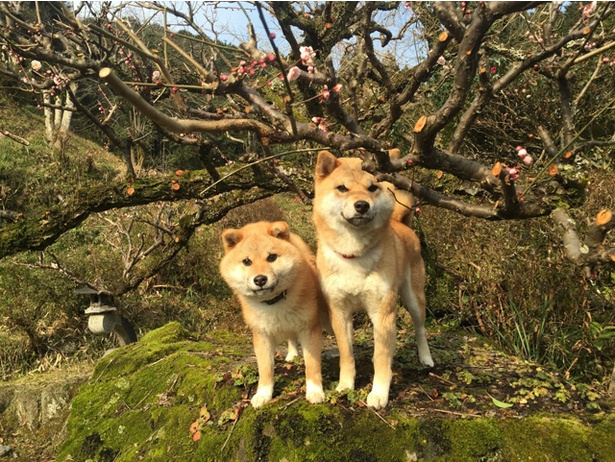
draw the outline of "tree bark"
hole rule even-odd
[[[26,217],[14,223],[10,223],[0,229],[0,259],[27,250],[43,250],[66,232],[78,226],[92,213],[125,207],[143,205],[159,201],[173,201],[195,199],[204,200],[225,193],[249,190],[255,188],[271,193],[284,191],[286,187],[274,178],[254,177],[252,173],[246,169],[229,174],[223,181],[213,181],[208,173],[203,171],[185,173],[180,177],[172,175],[161,178],[144,178],[136,180],[132,183],[122,182],[84,187],[76,192],[69,200],[38,215]],[[237,197],[236,206],[241,205],[243,198]],[[214,209],[206,213],[215,213]]]

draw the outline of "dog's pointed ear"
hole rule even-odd
[[[275,222],[271,224],[269,232],[273,237],[285,240],[290,240],[290,231],[287,223],[283,221],[278,221],[280,222]]]
[[[328,151],[319,151],[316,166],[315,176],[316,180],[322,179],[330,175],[333,170],[338,167],[339,163],[338,159],[334,155]]]
[[[225,252],[227,252],[237,245],[241,241],[243,237],[243,233],[237,229],[227,229],[222,232],[222,240]]]

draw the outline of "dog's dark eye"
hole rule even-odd
[[[278,257],[277,254],[269,254],[267,258],[268,263],[269,262],[272,262],[276,261],[277,257]]]
[[[253,263],[252,262],[249,258],[245,258],[242,262],[243,265],[245,266],[249,266]]]
[[[343,185],[341,185],[337,187],[337,189],[338,191],[343,193],[348,191],[348,188]]]
[[[369,192],[375,192],[380,189],[376,184],[372,184],[368,189]]]

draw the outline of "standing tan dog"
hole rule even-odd
[[[331,322],[337,341],[340,354],[340,378],[337,390],[354,389],[356,371],[353,353],[353,312],[366,310],[374,326],[374,377],[372,389],[367,398],[367,404],[376,409],[386,407],[388,400],[396,338],[397,297],[399,293],[413,320],[420,362],[428,366],[434,366],[425,332],[425,270],[418,237],[410,228],[400,222],[403,215],[402,205],[397,208],[391,184],[377,181],[375,177],[361,169],[362,160],[357,158],[337,158],[328,151],[321,151],[318,156],[315,174],[315,193],[313,218],[318,238],[317,264],[320,275],[322,287],[330,307]]]
[[[244,319],[253,332],[253,343],[258,365],[259,378],[257,391],[251,400],[252,405],[257,408],[272,400],[274,384],[274,359],[276,343],[282,340],[289,340],[289,349],[286,359],[291,360],[297,352],[297,339],[301,343],[305,359],[306,375],[306,399],[311,403],[322,403],[325,397],[322,386],[321,368],[322,336],[321,317],[324,324],[329,324],[326,304],[320,288],[313,255],[307,245],[296,235],[290,232],[286,222],[259,222],[246,225],[240,229],[226,229],[222,234],[225,255],[220,264],[221,275],[240,300]]]

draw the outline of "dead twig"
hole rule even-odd
[[[21,144],[26,146],[30,146],[30,142],[24,138],[21,137],[17,135],[15,135],[11,133],[7,130],[0,130],[0,139],[3,135],[4,136],[13,140]]]

